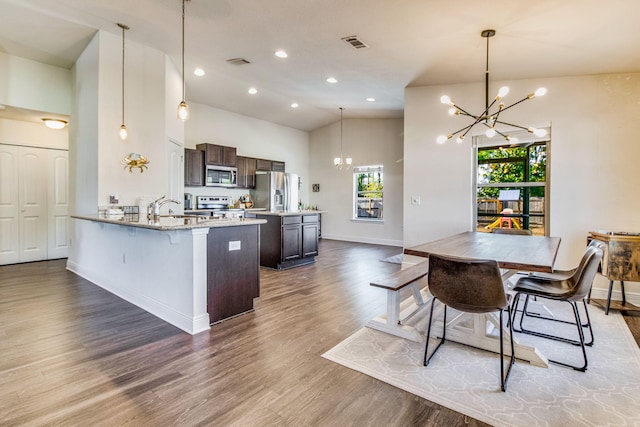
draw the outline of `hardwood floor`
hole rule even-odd
[[[372,278],[398,270],[399,266],[378,260],[399,253],[401,248],[322,240],[316,264],[279,272],[265,269],[261,270],[261,296],[255,301],[255,311],[213,326],[210,331],[191,336],[64,269],[66,260],[0,266],[0,425],[133,425],[348,426],[484,425],[480,422],[319,357],[386,309],[384,291],[368,286]],[[637,340],[640,336],[639,317],[627,316]]]

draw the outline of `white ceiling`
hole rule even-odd
[[[187,100],[303,130],[312,130],[339,119],[339,107],[344,107],[344,117],[390,118],[403,116],[404,87],[480,81],[484,80],[485,40],[480,35],[481,29],[494,28],[498,33],[491,39],[490,60],[491,80],[640,71],[640,0],[496,0],[485,2],[473,0],[190,0],[186,6],[186,67]],[[0,0],[0,51],[70,69],[97,29],[120,34],[117,21],[130,26],[126,39],[166,52],[176,64],[180,64],[182,0]],[[357,51],[340,38],[355,35],[370,47]],[[250,65],[229,65],[225,60],[238,57],[250,60]],[[196,65],[205,68],[206,76],[197,78],[192,72]],[[277,49],[287,50],[289,58],[282,60],[272,54]],[[258,95],[248,95],[249,86],[257,87]],[[324,80],[331,75],[339,82],[332,85]],[[289,108],[292,101],[300,104],[298,109]],[[375,97],[375,102],[366,102],[366,97]]]

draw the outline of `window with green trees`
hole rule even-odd
[[[354,206],[353,219],[379,220],[383,220],[383,165],[366,166],[354,167]]]
[[[479,231],[490,231],[494,228],[520,228],[533,230],[534,234],[545,235],[546,211],[545,205],[548,195],[547,179],[548,141],[543,141],[509,147],[481,147],[477,149],[477,227]]]

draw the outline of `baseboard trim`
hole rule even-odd
[[[322,237],[331,240],[346,241],[360,243],[375,244],[389,246],[403,247],[403,241],[399,240],[385,239],[375,238],[356,236],[346,236],[329,234],[323,233]]]

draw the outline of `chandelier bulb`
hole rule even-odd
[[[544,129],[535,129],[533,133],[537,136],[539,137],[543,137],[547,135],[547,131]]]
[[[444,104],[447,104],[453,106],[453,104],[449,96],[445,95],[444,95],[440,98],[440,102]]]
[[[458,114],[458,109],[454,107],[453,107],[449,109],[448,112],[450,115],[454,115]]]
[[[334,158],[334,166],[338,166],[341,162],[341,159],[339,158]]]
[[[485,135],[490,138],[494,137],[496,134],[496,130],[494,128],[490,128],[486,130]]]
[[[497,99],[503,98],[505,96],[509,93],[509,88],[508,86],[504,86],[500,88],[498,92]]]
[[[462,143],[464,140],[464,135],[460,136],[456,139],[457,144],[458,143]]]
[[[128,135],[128,132],[126,126],[123,124],[122,124],[119,131],[119,136],[121,139],[122,140],[126,140]]]
[[[546,95],[547,89],[543,87],[540,88],[538,88],[535,92],[535,96],[539,96],[538,97]]]
[[[346,158],[345,160],[347,165],[350,166],[352,163],[352,158]]]
[[[446,135],[441,135],[437,137],[437,142],[438,144],[442,144],[446,142],[451,136],[452,135],[444,136]]]

